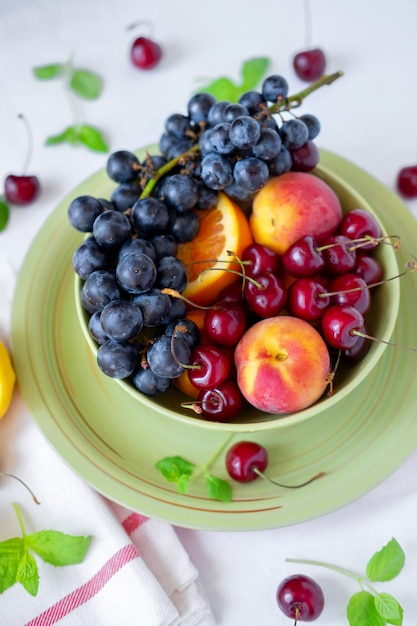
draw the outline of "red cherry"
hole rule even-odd
[[[365,280],[368,285],[381,281],[383,276],[383,272],[381,267],[378,261],[373,257],[365,254],[357,253],[357,257],[355,266],[353,271],[359,276]]]
[[[287,297],[287,292],[279,278],[274,274],[266,272],[255,276],[256,283],[249,279],[246,281],[244,290],[246,300],[251,310],[258,316],[263,318],[272,317],[279,314],[286,305]]]
[[[352,247],[352,241],[343,235],[334,235],[326,240],[321,248],[324,260],[325,260],[325,269],[328,273],[333,275],[353,271],[356,261],[356,251]]]
[[[40,189],[39,179],[33,175],[15,175],[11,174],[6,177],[4,185],[4,194],[7,200],[12,203],[17,205],[24,206],[31,203],[38,197]]]
[[[326,64],[326,58],[322,49],[318,48],[298,52],[294,57],[293,61],[293,65],[296,75],[302,80],[309,82],[315,81],[324,75]]]
[[[292,165],[291,169],[294,171],[307,172],[311,171],[318,164],[320,157],[319,151],[315,143],[311,140],[309,140],[300,147],[291,151]]]
[[[131,47],[130,55],[132,63],[137,67],[141,69],[151,69],[155,67],[161,59],[162,53],[161,47],[154,41],[146,37],[141,36],[136,38]]]
[[[365,337],[359,336],[357,342],[350,348],[343,350],[341,355],[343,362],[350,365],[354,365],[364,358],[364,357],[368,352],[370,348],[371,344],[371,340]],[[365,335],[368,333],[366,326],[362,329]]]
[[[317,248],[317,241],[311,236],[305,236],[292,244],[284,253],[282,257],[282,262],[286,271],[294,277],[301,278],[312,276],[318,273],[324,268],[325,262],[322,254]]]
[[[280,259],[276,253],[268,247],[258,243],[252,243],[244,249],[242,256],[242,261],[249,262],[245,267],[245,270],[248,274],[253,276],[265,272],[277,273],[279,269]]]
[[[242,483],[250,482],[258,478],[259,474],[256,470],[263,473],[267,466],[268,462],[268,455],[266,449],[258,443],[250,441],[240,441],[232,446],[228,451],[226,455],[226,469],[231,478]]]
[[[359,239],[368,236],[377,239],[381,237],[381,228],[376,218],[369,212],[363,209],[353,209],[343,215],[339,227],[339,234],[343,235],[352,240]],[[375,246],[371,243],[360,246],[362,250],[373,249]]]
[[[226,354],[219,347],[207,344],[194,347],[191,356],[191,369],[188,369],[188,375],[191,382],[197,389],[206,389],[216,387],[226,380],[230,371],[230,360]]]
[[[40,186],[39,179],[34,175],[28,175],[25,173],[19,175],[11,174],[6,177],[4,184],[4,193],[5,197],[9,202],[17,205],[24,206],[31,203],[38,197],[40,190]],[[24,123],[28,141],[28,147],[23,172],[27,171],[31,157],[33,143],[31,129],[29,124],[26,118],[22,113],[17,116]]]
[[[277,603],[281,611],[288,617],[296,620],[309,622],[313,621],[319,617],[323,610],[325,601],[323,592],[320,586],[314,580],[307,576],[303,575],[293,575],[285,579],[279,584],[276,594]]]
[[[216,344],[224,346],[235,346],[241,338],[247,327],[247,318],[245,310],[242,305],[237,302],[231,301],[223,301],[216,304],[215,307],[207,311],[204,320],[204,328],[207,334]]]
[[[370,292],[365,281],[359,276],[355,274],[347,273],[334,278],[329,287],[329,291],[335,293],[332,297],[333,304],[341,304],[339,305],[349,304],[359,310],[362,315],[365,315],[369,309],[371,304],[371,299]]]
[[[400,194],[406,198],[412,199],[417,197],[417,164],[412,166],[406,166],[400,169],[397,178],[396,185],[398,190]]]
[[[361,313],[355,307],[348,305],[332,305],[325,311],[321,320],[321,328],[326,342],[332,347],[339,350],[349,349],[353,347],[358,340],[358,336],[351,331],[363,331],[364,319]]]
[[[235,380],[228,378],[220,385],[212,389],[205,390],[200,391],[198,398],[202,413],[205,418],[210,421],[227,422],[241,409],[243,402],[243,397]]]
[[[288,290],[288,296],[287,307],[290,314],[294,316],[310,322],[320,319],[325,311],[330,305],[330,298],[327,294],[327,290],[323,284],[318,280],[311,277],[298,279],[291,284]]]

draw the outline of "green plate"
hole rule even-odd
[[[47,439],[66,462],[93,487],[111,499],[137,511],[184,527],[217,530],[258,530],[283,526],[311,519],[341,507],[369,491],[396,470],[417,447],[416,388],[414,382],[417,354],[398,348],[387,348],[376,366],[360,385],[340,402],[309,420],[291,423],[275,432],[264,430],[251,437],[267,447],[270,457],[269,474],[282,482],[296,484],[324,469],[324,477],[301,489],[281,489],[261,480],[245,485],[233,484],[233,503],[222,503],[208,498],[203,478],[191,483],[189,495],[178,494],[174,485],[165,481],[155,468],[155,462],[164,456],[178,454],[197,464],[206,462],[227,437],[227,430],[193,428],[192,423],[151,414],[123,390],[123,386],[101,374],[77,317],[71,256],[83,238],[67,222],[67,207],[73,197],[83,194],[105,197],[113,187],[102,169],[84,182],[60,204],[44,225],[30,248],[18,278],[12,316],[12,338],[13,356],[21,391],[28,407]],[[390,234],[400,235],[404,243],[398,255],[406,261],[405,250],[412,250],[417,237],[417,223],[399,198],[366,173],[344,159],[323,151],[320,164],[353,187],[371,204]],[[412,275],[401,279],[399,315],[392,339],[398,344],[417,347],[415,312],[417,305],[417,282]],[[226,478],[221,456],[210,469],[213,474]]]

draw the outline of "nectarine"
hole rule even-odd
[[[256,323],[245,332],[235,349],[235,362],[237,370],[237,381],[242,394],[251,405],[265,412],[281,414],[294,413],[310,406],[321,397],[326,388],[330,371],[330,360],[328,348],[320,334],[308,323],[295,317],[283,315],[262,320]]]
[[[311,173],[297,172],[288,172],[282,175],[272,178],[257,194],[254,199],[250,219],[250,225],[253,237],[256,242],[267,246],[279,254],[282,255],[290,245],[303,236],[311,234],[319,243],[336,231],[342,216],[342,210],[340,201],[337,195],[327,183]]]

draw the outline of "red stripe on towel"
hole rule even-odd
[[[111,557],[95,575],[84,584],[60,600],[55,604],[38,616],[30,621],[24,626],[51,626],[61,619],[96,595],[117,572],[121,569],[129,562],[139,556],[134,544],[129,544],[121,549]]]
[[[126,518],[122,521],[122,525],[128,535],[131,536],[136,529],[142,524],[147,521],[148,518],[146,516],[136,513],[132,513]]]

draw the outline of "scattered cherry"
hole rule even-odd
[[[268,454],[266,448],[257,442],[242,440],[230,447],[226,454],[225,462],[227,471],[230,477],[238,482],[244,483],[251,482],[260,477],[277,486],[290,489],[296,489],[307,485],[324,475],[322,471],[306,481],[295,485],[288,485],[280,483],[266,476],[264,472],[268,464]]]
[[[401,168],[397,176],[396,185],[399,192],[402,196],[406,198],[411,199],[417,198],[417,165],[412,165]]]
[[[308,622],[316,620],[322,613],[324,606],[324,594],[319,584],[311,578],[305,575],[297,574],[286,578],[279,584],[276,594],[276,598],[278,606],[285,615],[290,618],[294,618],[294,626],[296,626],[297,621],[304,621]]]
[[[309,43],[311,39],[312,22],[310,4],[308,0],[304,0],[304,9],[305,31],[306,46],[304,50],[297,53],[293,59],[293,65],[296,75],[302,80],[309,82],[311,82],[318,79],[324,75],[326,66],[326,58],[322,49],[318,47],[312,47]]]
[[[250,482],[256,479],[260,476],[260,472],[264,472],[268,464],[268,457],[267,450],[258,443],[250,441],[242,441],[237,443],[229,449],[226,455],[226,469],[231,478],[239,482]]]
[[[147,70],[154,68],[159,62],[162,56],[162,50],[161,46],[148,36],[138,36],[133,42],[130,49],[130,57],[133,64],[140,69]],[[142,24],[142,22],[132,24],[127,28],[131,29]]]
[[[34,175],[29,175],[25,173],[29,164],[32,148],[32,139],[30,129],[25,117],[21,114],[19,114],[19,118],[24,122],[28,137],[28,151],[22,175],[10,174],[5,178],[4,187],[4,194],[6,199],[13,204],[23,206],[30,204],[38,197],[40,190],[40,185],[38,177]]]

